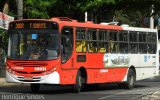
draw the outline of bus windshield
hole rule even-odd
[[[49,29],[47,30],[40,30],[36,29],[32,30],[26,29],[15,29],[13,30],[8,31],[9,33],[9,42],[8,53],[8,57],[9,59],[24,60],[48,60],[57,59],[59,54],[59,45],[58,47],[59,41],[58,31]]]

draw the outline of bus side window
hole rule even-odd
[[[94,53],[98,52],[98,48],[97,37],[97,30],[95,29],[88,29],[87,33],[87,37],[88,43],[87,42],[88,47],[88,51],[92,53],[94,52]]]
[[[81,28],[77,28],[76,33],[76,52],[86,52],[86,46],[85,33],[85,29]]]
[[[109,48],[110,52],[118,52],[118,48],[117,35],[117,31],[110,31],[109,34]]]
[[[139,35],[139,53],[143,54],[147,53],[147,34],[143,32],[140,32]]]
[[[129,32],[129,52],[133,54],[139,53],[138,52],[138,32],[130,31]]]
[[[108,30],[99,30],[98,36],[99,34],[99,40],[98,38],[99,42],[99,51],[100,53],[104,53],[108,51]]]
[[[151,54],[155,54],[156,52],[156,48],[157,50],[156,46],[157,44],[156,40],[157,42],[156,35],[155,33],[148,33],[147,39],[148,43],[148,53]]]
[[[120,53],[128,53],[128,31],[120,31],[119,34],[119,49]]]

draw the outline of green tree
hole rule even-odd
[[[144,17],[148,17],[158,15],[156,14],[160,15],[160,8],[159,10],[160,1],[158,0],[86,0],[89,2],[84,3],[83,8],[82,6],[83,11],[88,11],[89,14],[90,12],[90,20],[95,19],[99,20],[98,22],[104,21],[108,22],[113,20],[116,15],[116,17],[117,19],[123,21],[121,22],[127,23],[135,19],[138,20],[143,18]],[[154,13],[152,14],[150,14],[152,4],[153,6],[154,4]],[[118,17],[117,15],[118,13]]]
[[[81,11],[81,6],[85,0],[55,0],[54,3],[53,1],[51,5],[53,6],[50,6],[49,11],[49,13],[50,11],[49,16],[54,17],[68,17],[73,19],[82,20],[82,17],[84,17],[84,14],[82,10]]]
[[[0,0],[0,10],[2,13],[3,6],[4,8],[4,3],[7,1],[3,0]]]
[[[24,0],[24,18],[50,18],[48,14],[48,12],[49,14],[48,9],[51,5],[54,0]]]

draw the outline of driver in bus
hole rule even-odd
[[[33,59],[39,59],[36,57],[40,57],[38,56],[39,54],[38,50],[39,52],[37,42],[36,40],[28,40],[27,43],[27,51],[26,49],[27,52],[26,53],[28,57],[26,58]]]

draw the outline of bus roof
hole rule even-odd
[[[157,29],[146,28],[134,27],[123,26],[113,25],[98,24],[96,24],[90,21],[84,22],[78,22],[77,20],[73,20],[66,17],[62,17],[58,18],[60,17],[56,17],[51,19],[51,20],[55,21],[64,25],[65,26],[71,26],[82,27],[93,28],[104,29],[115,30],[119,30],[132,31],[147,32],[157,32]]]
[[[17,22],[30,21],[52,21],[49,19],[23,19],[19,20],[15,20],[11,22]]]
[[[117,30],[122,30],[122,27],[115,25],[106,25],[96,24],[90,21],[82,22],[78,22],[77,20],[73,20],[68,18],[64,19],[63,18],[64,18],[66,17],[62,17],[62,19],[62,21],[60,17],[60,19],[58,18],[52,18],[51,20],[63,25],[64,26],[70,26],[79,27],[84,28],[82,27],[87,28],[91,28],[102,29]]]
[[[111,25],[100,24],[96,24],[90,21],[84,22],[79,22],[76,20],[71,19],[66,17],[54,17],[50,19],[29,19],[15,20],[11,22],[15,22],[30,21],[46,21],[53,22],[53,21],[63,25],[64,26],[69,26],[80,27],[84,28],[83,27],[92,28],[103,29],[114,30],[118,30],[133,31],[148,32],[157,32],[157,29],[146,28],[132,27],[125,26]]]
[[[133,27],[121,27],[125,30],[130,31],[134,31],[147,32],[158,32],[158,30],[157,29],[145,28]]]

